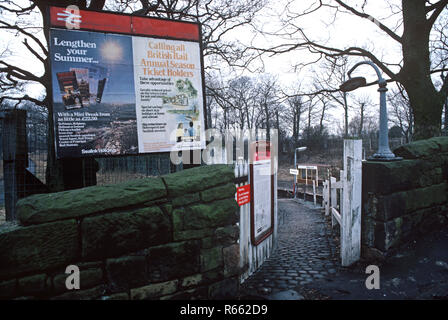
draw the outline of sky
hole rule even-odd
[[[227,40],[237,40],[244,44],[265,48],[284,43],[294,43],[298,40],[287,36],[281,37],[268,35],[267,33],[289,31],[281,21],[286,20],[293,25],[302,27],[312,40],[316,40],[327,45],[342,48],[350,44],[369,48],[373,50],[378,57],[385,57],[390,63],[399,63],[401,58],[400,47],[390,37],[386,35],[372,22],[343,12],[339,13],[335,21],[330,10],[322,9],[312,14],[294,19],[286,19],[287,15],[291,16],[295,12],[299,12],[311,7],[315,0],[277,0],[269,3],[258,15],[255,23],[258,29],[264,31],[264,34],[256,33],[254,29],[250,27],[236,30],[227,34]],[[293,67],[298,64],[311,61],[316,57],[303,50],[295,50],[288,53],[271,57],[265,56],[263,60],[266,72],[277,76],[283,87],[292,90],[300,83],[305,87],[312,81],[311,67],[300,69]],[[22,38],[4,34],[0,32],[0,36],[8,41],[0,42],[0,53],[8,46],[15,55],[11,57],[11,61],[20,61],[20,65],[29,70],[34,70],[40,75],[44,70],[35,59],[30,59],[29,55],[21,42]],[[391,14],[389,3],[393,5],[399,5],[401,1],[397,0],[376,0],[366,2],[365,11],[391,28],[396,27],[399,16]],[[366,95],[371,96],[371,100],[377,104],[379,99],[376,86],[361,88],[350,94],[351,97]],[[366,65],[356,70],[352,76],[363,75],[369,80],[376,80],[376,76],[373,70]],[[35,15],[22,18],[41,26],[41,17]],[[361,10],[362,0],[347,0],[346,2],[353,5],[356,9]],[[342,121],[342,110],[332,110],[331,117]],[[29,90],[38,96],[42,90],[38,86]],[[230,75],[226,71],[222,71],[224,77]],[[398,26],[397,34],[401,34],[401,30]],[[356,60],[351,60],[350,65],[354,64]],[[376,112],[377,105],[371,112]],[[331,129],[335,130],[333,122]],[[389,88],[395,86],[390,83]]]
[[[354,45],[369,48],[380,58],[384,58],[391,63],[399,63],[401,58],[400,46],[377,27],[375,23],[341,11],[334,20],[333,11],[325,8],[321,9],[315,13],[289,20],[287,22],[302,27],[311,40],[333,47],[342,48]],[[295,1],[286,9],[287,0],[272,1],[258,16],[255,24],[266,34],[254,36],[255,32],[249,30],[246,34],[238,31],[228,35],[228,39],[236,38],[246,44],[265,48],[287,43],[297,43],[297,38],[287,36],[281,37],[268,35],[271,33],[286,33],[292,29],[285,28],[282,22],[288,13],[291,18],[294,13],[302,12],[307,8],[311,8],[316,1],[310,0]],[[311,84],[313,79],[313,68],[316,69],[317,65],[300,68],[294,67],[299,64],[314,61],[317,57],[305,50],[295,50],[288,53],[263,58],[265,72],[278,76],[279,82],[290,93],[294,93],[294,88],[299,85],[304,88]],[[396,15],[391,15],[391,10],[388,3],[399,5],[401,1],[392,0],[388,1],[377,0],[368,2],[365,11],[391,28],[395,27],[400,17]],[[375,116],[379,113],[379,96],[376,85],[366,88],[361,88],[349,94],[349,99],[367,95],[374,104],[369,113]],[[336,108],[329,111],[329,119],[337,119],[326,123],[334,134],[343,123],[343,108]],[[365,76],[368,81],[375,81],[377,77],[373,69],[368,66],[360,66],[351,76]],[[361,4],[365,1],[350,0],[346,3],[353,4],[356,9],[361,10]],[[358,58],[350,60],[349,67],[364,59]],[[350,118],[354,116],[357,110],[350,110]],[[394,84],[389,84],[389,89],[394,88]],[[398,28],[397,33],[401,35],[402,30]]]

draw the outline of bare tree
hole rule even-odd
[[[303,102],[303,97],[296,95],[297,96],[292,96],[287,99],[287,104],[289,108],[289,110],[288,114],[291,115],[290,117],[292,124],[292,135],[294,146],[298,145],[300,129],[301,119],[305,111],[305,105]]]
[[[213,69],[218,63],[225,62],[230,66],[247,68],[255,56],[236,40],[225,41],[226,36],[242,26],[250,24],[259,10],[264,6],[265,1],[253,0],[246,1],[208,0],[203,1],[199,0],[117,0],[113,1],[99,0],[31,0],[18,3],[16,1],[2,0],[0,4],[0,31],[5,31],[15,34],[22,43],[22,47],[4,48],[0,60],[0,103],[6,100],[14,102],[16,106],[25,101],[30,101],[38,105],[48,108],[49,114],[48,120],[50,129],[48,135],[47,182],[50,191],[57,191],[65,189],[63,174],[64,168],[71,168],[81,163],[81,159],[73,160],[68,164],[66,160],[57,160],[55,155],[52,110],[51,98],[46,90],[50,88],[50,62],[48,56],[48,34],[42,31],[49,29],[49,22],[46,18],[47,8],[51,5],[63,6],[76,5],[81,9],[88,9],[104,11],[126,12],[134,15],[163,17],[186,20],[197,21],[202,24],[203,50],[209,69]],[[25,51],[35,60],[36,71],[22,67],[15,57],[18,51]],[[32,96],[27,88],[36,84],[42,86],[43,96]],[[225,108],[224,116],[230,116]],[[228,125],[226,118],[224,125]]]
[[[257,103],[260,108],[260,113],[262,116],[263,128],[265,128],[267,133],[267,140],[270,140],[270,130],[273,126],[273,122],[275,113],[275,109],[279,101],[279,89],[278,85],[277,80],[273,75],[266,74],[261,76],[257,84]]]
[[[405,91],[398,85],[397,88],[391,91],[389,95],[389,99],[391,108],[391,116],[390,118],[392,122],[401,129],[403,135],[406,139],[406,142],[410,142],[412,141],[414,125],[414,120],[412,111],[410,107],[410,103]]]
[[[355,98],[354,101],[355,108],[354,109],[358,111],[356,116],[355,117],[359,118],[359,124],[356,131],[354,135],[357,135],[358,137],[362,137],[364,132],[364,127],[365,119],[371,116],[369,114],[368,112],[370,108],[373,104],[370,97],[366,95],[362,95]]]
[[[440,16],[447,13],[448,0],[431,1],[427,0],[402,0],[400,5],[386,1],[390,11],[384,15],[396,17],[395,25],[388,26],[365,10],[373,1],[364,0],[352,5],[346,1],[338,0],[322,0],[314,2],[312,6],[302,6],[303,10],[297,10],[294,0],[287,3],[284,13],[283,28],[275,34],[282,36],[287,40],[282,44],[264,48],[260,51],[275,54],[280,54],[304,48],[317,55],[317,60],[326,57],[349,57],[370,59],[387,75],[387,81],[395,81],[401,84],[408,95],[414,119],[414,137],[419,140],[440,134],[442,108],[447,95],[448,79],[444,80],[440,88],[436,88],[431,76],[448,70],[444,67],[437,68],[437,64],[432,64],[434,57],[430,51],[430,35]],[[304,16],[316,15],[327,10],[332,12],[334,20],[342,14],[349,14],[367,23],[372,23],[386,36],[401,48],[402,59],[398,64],[394,61],[387,61],[387,55],[380,56],[372,50],[350,43],[343,47],[330,46],[319,40],[314,40],[301,25]],[[377,0],[374,5],[379,5]],[[445,28],[441,31],[445,34]]]
[[[348,79],[347,72],[349,69],[347,57],[338,57],[336,58],[329,58],[322,61],[319,69],[313,71],[314,79],[312,90],[313,91],[307,94],[310,96],[317,96],[322,105],[322,111],[320,123],[320,126],[323,127],[323,122],[325,113],[328,109],[336,106],[342,108],[344,116],[344,137],[348,137],[349,115],[349,111],[348,94],[339,90],[339,85]]]

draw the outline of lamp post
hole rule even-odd
[[[380,96],[379,141],[378,151],[371,157],[367,160],[378,161],[393,161],[402,160],[402,157],[396,157],[389,147],[388,126],[388,119],[386,101],[387,83],[381,75],[379,68],[373,63],[369,61],[363,61],[354,65],[348,72],[349,79],[347,81],[340,85],[340,90],[344,92],[352,91],[366,84],[366,79],[363,77],[357,77],[351,78],[351,73],[359,66],[365,64],[369,65],[373,67],[378,77],[378,81]]]
[[[307,147],[299,147],[294,150],[294,169],[297,169],[297,152],[307,151]],[[297,188],[297,175],[295,175],[294,193],[294,198],[296,198]]]
[[[294,168],[297,169],[297,151],[300,152],[307,150],[307,147],[299,147],[295,149],[294,160]]]

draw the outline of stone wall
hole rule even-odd
[[[367,258],[377,258],[386,256],[391,253],[397,248],[421,235],[447,225],[448,219],[448,137],[437,137],[426,140],[418,141],[397,148],[394,152],[397,156],[401,156],[405,160],[394,162],[376,162],[368,161],[363,163],[363,198],[362,231],[363,256]]]
[[[227,165],[214,165],[195,168],[156,178],[141,179],[115,185],[97,186],[51,194],[33,195],[18,202],[19,224],[4,224],[0,228],[0,299],[22,298],[41,299],[211,299],[228,298],[235,295],[239,282],[239,248],[238,207],[235,200],[234,170]],[[67,265],[77,265],[80,270],[80,290],[67,290],[65,283],[68,276],[65,272]]]

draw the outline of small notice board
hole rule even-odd
[[[273,233],[274,227],[274,186],[273,163],[271,160],[271,147],[269,142],[263,141],[259,141],[251,144],[251,154],[252,160],[250,165],[251,213],[251,241],[253,245],[258,245]]]
[[[243,185],[245,186],[238,187],[237,190],[237,201],[239,206],[246,205],[244,204],[250,203],[250,198],[251,200],[250,193],[250,185]]]

